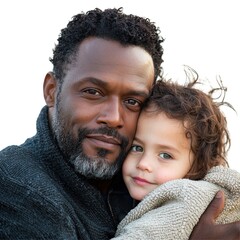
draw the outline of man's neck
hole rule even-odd
[[[89,181],[91,185],[92,185],[96,188],[102,193],[104,194],[108,192],[110,186],[112,181],[111,179],[109,180],[105,180],[93,179]]]

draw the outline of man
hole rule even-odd
[[[0,221],[0,239],[109,239],[113,237],[118,223],[134,205],[126,190],[119,171],[122,162],[130,146],[135,132],[136,124],[142,104],[151,92],[151,88],[161,71],[162,56],[163,50],[161,44],[163,40],[159,35],[159,30],[148,20],[136,16],[123,14],[121,9],[110,9],[103,11],[96,9],[87,13],[77,14],[62,31],[53,53],[53,71],[46,74],[43,87],[46,106],[41,110],[37,122],[37,134],[19,146],[11,146],[1,151],[0,156],[0,185],[1,189],[0,204],[1,208]],[[223,203],[217,199],[215,203],[209,207],[194,231],[191,239],[218,239],[225,236],[236,239],[239,224],[215,226],[213,219],[222,208],[217,202]]]

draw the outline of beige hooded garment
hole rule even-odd
[[[150,193],[120,222],[114,239],[119,240],[128,240],[132,239],[145,240],[155,239],[170,240],[188,240],[195,225],[197,224],[200,217],[216,194],[218,190],[223,190],[225,194],[225,206],[224,210],[218,218],[216,222],[219,223],[228,223],[240,220],[240,173],[234,170],[218,166],[211,169],[204,179],[202,180],[195,181],[187,179],[181,179],[170,181],[160,186]]]

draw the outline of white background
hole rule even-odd
[[[236,108],[237,114],[233,110],[223,109],[228,121],[229,130],[232,141],[232,146],[228,156],[230,166],[235,169],[240,170],[238,151],[240,147],[239,141],[240,131],[240,102],[239,98],[240,92],[239,88],[240,80],[240,9],[238,0],[149,0],[145,1],[117,0],[90,0],[86,1],[76,0],[51,0],[47,1],[21,0],[0,1],[0,66],[1,70],[0,85],[0,107],[1,111],[0,126],[0,149],[12,144],[20,144],[27,138],[35,134],[35,122],[40,110],[44,104],[42,89],[43,80],[46,72],[53,69],[48,59],[52,56],[52,50],[57,39],[60,29],[64,28],[72,16],[82,11],[86,11],[97,7],[103,9],[109,7],[123,7],[125,12],[147,17],[160,27],[162,35],[165,39],[164,46],[164,75],[180,81],[183,77],[183,65],[188,65],[195,69],[203,79],[207,79],[214,83],[217,76],[221,77],[228,90],[226,99]]]

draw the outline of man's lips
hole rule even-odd
[[[121,142],[117,139],[113,137],[107,135],[91,134],[92,135],[87,135],[86,138],[89,147],[91,146],[95,148],[100,148],[108,150],[112,152],[116,151],[116,149],[119,149]]]
[[[87,138],[94,140],[102,141],[103,142],[116,145],[120,145],[121,143],[121,141],[116,138],[115,138],[111,136],[105,135],[93,134],[89,134],[91,135],[87,135]]]

